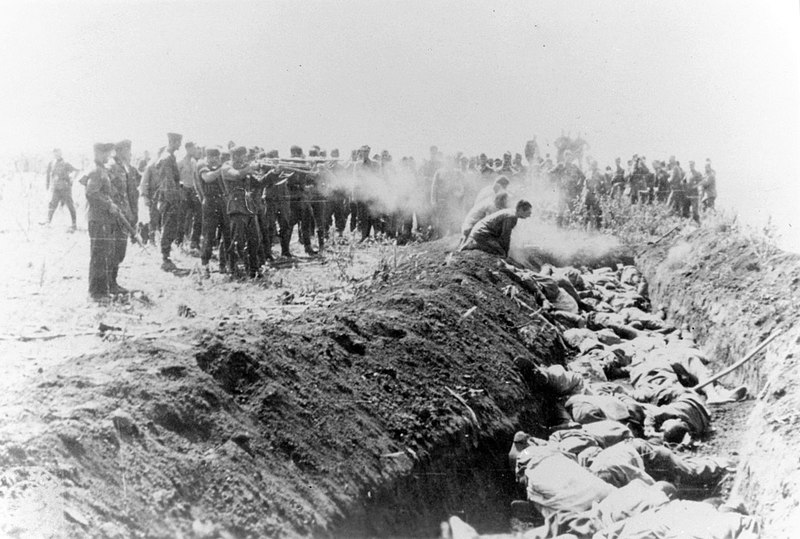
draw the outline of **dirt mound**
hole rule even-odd
[[[781,335],[767,347],[766,353],[721,380],[729,385],[745,383],[751,394],[758,396],[749,418],[741,449],[741,459],[733,491],[747,500],[751,510],[763,517],[765,537],[796,537],[800,524],[799,497],[800,471],[794,449],[799,445],[800,405],[800,310],[800,256],[770,250],[757,241],[723,229],[705,227],[679,238],[666,245],[659,245],[645,251],[638,260],[650,283],[650,294],[655,306],[662,303],[670,318],[690,328],[712,360],[711,367],[717,371],[741,358],[773,332],[782,331]]]
[[[421,246],[394,272],[379,272],[353,299],[282,322],[221,322],[218,328],[191,335],[192,346],[182,345],[180,338],[159,344],[120,344],[112,353],[80,357],[73,364],[44,373],[38,386],[24,395],[25,406],[7,407],[0,439],[0,462],[5,470],[0,485],[0,507],[15,527],[3,529],[5,535],[138,536],[274,537],[316,535],[431,535],[444,515],[467,515],[487,529],[504,527],[513,483],[507,474],[506,445],[516,427],[539,433],[546,406],[529,393],[514,365],[514,357],[525,356],[543,364],[564,361],[564,344],[548,322],[520,306],[519,300],[535,306],[536,299],[520,288],[513,300],[502,289],[517,284],[497,266],[497,260],[477,251],[449,257],[442,242]]]

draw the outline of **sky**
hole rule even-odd
[[[4,15],[0,22],[0,147],[4,153],[43,152],[59,146],[69,153],[89,153],[93,142],[132,139],[135,152],[162,146],[171,130],[205,146],[235,142],[279,149],[285,156],[291,144],[348,150],[367,143],[375,150],[389,149],[393,155],[423,157],[432,143],[447,153],[500,155],[505,151],[522,152],[525,141],[535,136],[543,149],[563,132],[582,135],[590,144],[589,153],[604,165],[637,152],[650,160],[676,155],[682,163],[711,159],[718,174],[719,206],[737,211],[743,220],[759,227],[771,215],[785,248],[800,252],[800,165],[800,6],[797,0],[743,1],[600,0],[592,1],[397,1],[357,0],[145,2],[141,1],[0,2]]]

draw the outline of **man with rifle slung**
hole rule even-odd
[[[94,168],[85,176],[86,196],[88,204],[88,228],[90,240],[89,294],[94,301],[102,301],[108,298],[111,282],[111,272],[113,267],[114,253],[114,242],[113,229],[122,213],[120,209],[113,201],[111,197],[112,189],[110,176],[106,163],[114,147],[113,143],[96,143],[94,147]]]
[[[115,145],[115,154],[114,161],[110,168],[111,199],[120,210],[121,218],[117,218],[111,227],[114,249],[114,255],[110,263],[110,272],[109,291],[113,294],[123,294],[129,292],[117,283],[117,277],[119,266],[124,259],[126,254],[127,242],[129,235],[135,243],[136,232],[131,223],[137,223],[138,205],[138,186],[140,177],[137,169],[131,165],[131,140],[123,140]]]

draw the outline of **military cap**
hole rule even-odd
[[[278,150],[270,150],[270,151],[266,153],[266,157],[274,159],[279,157],[279,153]]]
[[[110,152],[110,151],[114,150],[115,145],[112,143],[95,143],[93,147],[95,152]]]
[[[130,149],[132,144],[131,140],[125,139],[121,141],[120,141],[115,144],[115,150],[119,151],[122,150]]]
[[[312,146],[309,151],[309,156],[314,157],[318,156],[319,154],[319,148],[315,146]]]
[[[238,146],[232,149],[231,150],[231,156],[234,157],[242,156],[246,155],[248,150],[245,146]]]
[[[175,142],[176,141],[179,145],[182,140],[183,136],[181,134],[173,133],[167,133],[167,136],[170,143]]]
[[[207,148],[206,151],[206,156],[209,157],[219,157],[221,154],[220,148],[213,147],[211,148]]]

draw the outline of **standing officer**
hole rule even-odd
[[[53,186],[52,196],[49,206],[47,225],[51,223],[55,211],[59,204],[66,205],[71,217],[72,224],[69,231],[74,232],[76,228],[76,213],[72,197],[72,174],[78,170],[63,159],[62,154],[60,149],[53,149],[54,160],[48,166],[46,174],[46,186],[48,190]]]
[[[174,153],[181,147],[182,135],[174,133],[168,133],[168,143],[165,153],[158,161],[156,167],[156,176],[158,180],[156,199],[161,220],[162,235],[161,235],[162,271],[173,271],[177,268],[170,258],[171,247],[173,242],[179,239],[180,229],[179,219],[180,213],[181,193],[180,174]]]
[[[234,276],[238,259],[243,259],[249,276],[255,278],[258,274],[258,249],[255,214],[251,199],[248,193],[252,179],[250,175],[254,172],[253,167],[246,162],[247,148],[242,145],[231,149],[231,162],[223,164],[221,168],[221,175],[228,195],[227,204],[227,211],[230,223],[229,265]]]
[[[110,278],[109,289],[112,294],[120,294],[129,292],[117,284],[117,277],[119,265],[124,259],[126,254],[127,241],[136,219],[138,211],[138,195],[139,173],[131,164],[131,140],[123,140],[115,145],[115,157],[110,169],[111,195],[112,200],[120,210],[120,215],[112,225],[111,232],[114,249],[114,254],[110,268]],[[123,219],[127,222],[127,227],[124,223]]]
[[[105,164],[114,148],[114,144],[108,143],[96,143],[94,147],[94,166],[86,177],[86,196],[88,204],[88,229],[90,240],[89,292],[92,299],[96,301],[106,300],[110,291],[112,261],[114,247],[112,229],[122,212],[112,200],[111,195],[112,190],[110,176]]]
[[[201,263],[205,277],[210,275],[208,264],[212,254],[213,246],[219,233],[221,240],[219,251],[220,272],[225,273],[228,250],[230,243],[230,226],[227,213],[225,189],[222,179],[221,168],[221,151],[217,148],[208,148],[206,152],[206,159],[198,163],[198,175],[201,181],[202,206],[203,240],[201,255]]]

